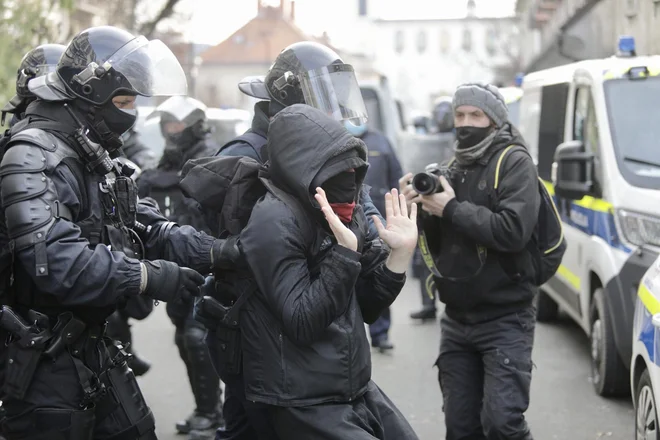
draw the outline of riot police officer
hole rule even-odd
[[[219,148],[211,139],[206,116],[206,107],[202,102],[189,97],[173,96],[159,106],[149,118],[158,116],[161,132],[166,141],[163,155],[156,169],[147,170],[141,175],[138,181],[140,197],[153,197],[158,203],[161,210],[170,220],[182,225],[190,225],[199,230],[208,230],[195,201],[184,196],[179,187],[180,171],[189,159],[213,155]],[[186,420],[176,423],[176,430],[181,433],[189,433],[192,440],[212,437],[223,421],[219,407],[220,403],[220,382],[211,362],[205,342],[206,328],[193,318],[193,304],[192,299],[167,303],[167,312],[175,327],[175,342],[181,357],[185,364],[195,401],[196,408]]]
[[[58,44],[44,44],[33,49],[24,55],[17,71],[16,94],[2,109],[1,124],[5,124],[6,113],[9,113],[13,115],[10,126],[23,118],[23,115],[29,103],[37,98],[28,90],[28,82],[32,79],[36,77],[42,76],[54,71],[61,56],[66,48],[66,46]]]
[[[85,30],[70,41],[54,73],[31,80],[28,88],[39,98],[28,106],[25,119],[14,127],[0,166],[0,296],[3,306],[0,316],[1,337],[8,346],[0,352],[0,379],[2,383],[2,430],[5,437],[29,440],[90,440],[94,438],[156,439],[154,419],[125,360],[127,356],[120,345],[109,344],[104,337],[105,320],[125,299],[143,296],[167,302],[198,293],[203,278],[198,272],[206,273],[232,260],[225,243],[187,226],[172,224],[158,212],[153,201],[138,201],[130,169],[111,159],[121,147],[120,136],[135,123],[135,96],[186,94],[185,74],[171,51],[160,40],[150,41],[113,27],[103,26]]]

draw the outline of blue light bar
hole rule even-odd
[[[515,86],[520,87],[522,86],[524,77],[524,73],[518,73],[515,78]]]
[[[620,36],[618,47],[621,55],[634,55],[635,51],[635,41],[634,37],[630,36]]]

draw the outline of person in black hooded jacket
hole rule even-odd
[[[399,197],[396,189],[386,196],[387,228],[376,218],[380,246],[366,242],[367,220],[357,200],[367,167],[365,143],[350,135],[342,125],[320,110],[304,105],[294,105],[283,110],[271,121],[267,148],[271,159],[269,176],[273,185],[292,196],[300,205],[296,208],[269,193],[257,203],[247,226],[241,234],[242,249],[259,290],[245,307],[241,325],[246,398],[267,405],[272,424],[279,438],[356,439],[417,439],[415,433],[397,408],[371,380],[371,356],[364,323],[374,321],[395,299],[405,282],[405,271],[412,258],[417,238],[415,206],[409,217],[403,196]],[[367,265],[366,253],[374,251],[375,258]],[[384,242],[392,252],[379,252]],[[369,287],[356,289],[358,282]]]
[[[535,312],[532,302],[537,290],[535,283],[536,269],[528,245],[537,224],[541,201],[536,168],[521,136],[508,120],[508,108],[496,86],[480,84],[465,84],[458,88],[453,99],[456,132],[455,160],[446,171],[450,179],[439,177],[443,191],[419,197],[410,187],[401,189],[411,203],[421,203],[424,214],[420,218],[437,271],[443,276],[434,278],[440,299],[446,306],[441,322],[441,347],[437,362],[440,385],[443,393],[447,439],[531,440],[532,436],[524,417],[529,401],[535,321]]]

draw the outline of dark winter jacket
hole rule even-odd
[[[384,196],[393,188],[399,188],[398,180],[403,176],[402,169],[398,159],[391,145],[386,137],[382,134],[372,130],[368,130],[360,139],[366,144],[368,151],[369,170],[365,179],[365,183],[371,187],[370,193],[377,209],[383,214],[385,213],[385,207]]]
[[[534,268],[530,255],[525,248],[536,226],[540,202],[536,168],[530,156],[523,151],[511,151],[504,157],[499,174],[499,187],[495,191],[494,186],[497,163],[503,149],[512,144],[524,145],[524,141],[515,129],[509,125],[501,131],[483,157],[471,166],[452,165],[451,184],[457,197],[448,203],[441,218],[433,216],[424,216],[421,222],[438,269],[444,277],[435,279],[441,301],[446,304],[446,313],[451,317],[462,322],[473,323],[489,320],[524,308],[531,304],[535,289],[533,280]]]
[[[360,179],[366,157],[364,144],[351,136],[342,126],[321,112],[309,106],[295,105],[280,112],[270,125],[268,150],[271,157],[270,178],[276,186],[294,196],[300,203],[300,209],[293,208],[269,193],[255,205],[249,224],[241,235],[242,247],[259,289],[245,308],[241,321],[246,396],[249,400],[281,406],[304,406],[327,402],[348,402],[364,394],[371,376],[370,348],[365,332],[364,321],[373,322],[394,300],[404,285],[405,275],[391,273],[384,264],[387,254],[370,245],[383,244],[379,239],[368,242],[365,214],[357,204],[350,227],[358,238],[362,254],[337,245],[310,190],[338,172],[354,167]]]

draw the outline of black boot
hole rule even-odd
[[[419,311],[410,314],[411,319],[415,320],[419,320],[424,322],[436,319],[436,308],[424,308]]]
[[[178,432],[188,431],[191,440],[213,439],[218,428],[225,425],[221,410],[221,394],[220,381],[214,369],[205,343],[206,329],[188,324],[184,331],[185,348],[187,355],[187,365],[193,394],[195,399],[196,407],[195,411],[186,421],[185,426],[181,422],[176,425]]]
[[[372,341],[372,347],[377,348],[378,348],[381,353],[383,353],[387,351],[392,350],[394,347],[392,343],[387,336],[378,340]]]

